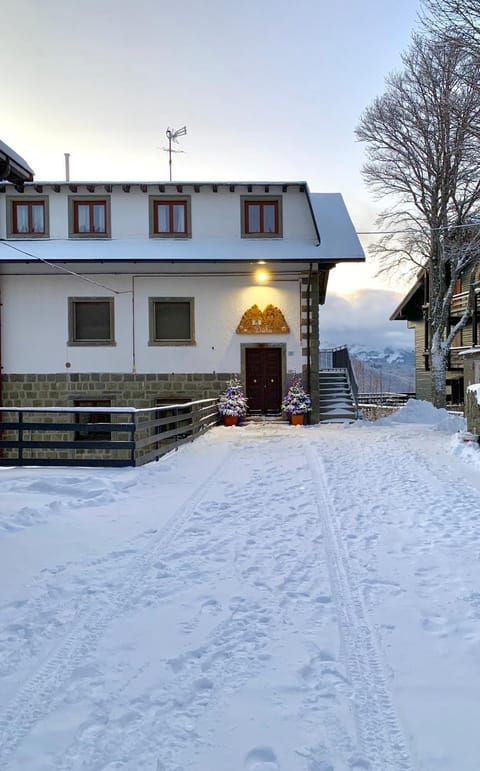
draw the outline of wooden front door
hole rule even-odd
[[[282,361],[281,348],[247,348],[245,352],[246,356],[245,362],[246,366],[246,395],[248,399],[248,406],[249,412],[255,412],[263,414],[272,414],[279,413],[281,409],[282,391]]]

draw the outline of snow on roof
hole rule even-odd
[[[156,261],[175,262],[224,261],[228,262],[260,260],[289,262],[294,261],[321,262],[364,261],[364,254],[341,194],[311,194],[312,211],[321,239],[320,244],[316,241],[280,239],[248,239],[234,238],[230,240],[166,239],[64,239],[52,240],[42,239],[0,242],[0,262],[24,262],[32,258],[53,261]]]
[[[206,186],[211,187],[215,185],[219,187],[232,186],[232,185],[241,187],[247,186],[298,187],[308,189],[308,183],[304,180],[195,180],[180,180],[176,179],[172,181],[166,180],[134,180],[130,179],[116,180],[107,179],[105,180],[94,180],[90,179],[82,180],[78,180],[72,179],[68,181],[64,179],[58,180],[40,180],[36,179],[34,184],[46,186],[84,186],[92,185],[99,186],[110,185],[114,187],[121,187],[125,185],[135,186],[138,185],[155,186],[162,185],[171,187],[184,186],[190,187],[197,186]]]
[[[167,241],[154,239],[132,240],[67,240],[7,242],[0,242],[0,261],[26,262],[32,259],[41,259],[51,261],[115,261],[216,262],[255,261],[261,260],[291,262],[341,261],[345,259],[360,259],[335,250],[337,244],[327,241],[319,246],[312,242],[280,240],[270,241],[263,239],[256,241],[250,239],[197,241],[188,239]]]
[[[30,174],[33,179],[34,173],[30,166],[26,162],[26,161],[11,148],[6,144],[0,140],[0,153],[6,156],[18,166],[22,169]]]
[[[340,193],[311,193],[310,197],[314,218],[321,238],[320,249],[322,253],[322,258],[328,259],[329,256],[342,261],[363,261],[365,257],[364,252],[357,235],[342,196]]]
[[[459,351],[455,352],[460,356],[473,357],[478,356],[476,357],[480,357],[480,346],[475,346],[477,347],[473,347]]]

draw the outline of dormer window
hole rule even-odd
[[[150,236],[164,238],[186,238],[191,237],[190,196],[178,197],[168,197],[150,197]]]
[[[69,198],[69,233],[70,237],[79,238],[108,238],[111,236],[110,227],[110,201],[109,197],[90,196],[83,198],[78,196]]]
[[[22,198],[20,199],[12,198],[8,199],[8,220],[7,227],[8,237],[21,237],[25,238],[38,237],[44,237],[48,236],[47,220],[48,202],[48,198]]]
[[[282,237],[282,202],[280,197],[267,197],[263,198],[246,197],[242,197],[242,237],[260,238],[277,237]]]

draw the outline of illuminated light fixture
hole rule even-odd
[[[255,273],[255,277],[258,282],[265,282],[270,278],[270,274],[265,270],[257,270]]]
[[[258,259],[257,264],[261,265],[265,265],[266,263],[266,261],[264,260],[259,260]]]

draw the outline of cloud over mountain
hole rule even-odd
[[[406,322],[388,320],[390,316],[402,298],[402,294],[390,290],[362,289],[346,295],[341,295],[333,291],[328,293],[325,305],[320,308],[320,348],[343,345],[359,345],[379,350],[389,347],[395,349],[413,349],[414,345],[413,331],[407,328]]]

